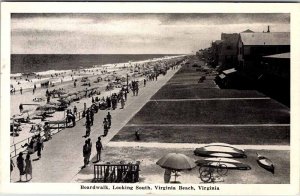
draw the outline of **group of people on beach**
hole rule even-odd
[[[92,142],[90,137],[91,129],[94,123],[94,114],[98,112],[101,104],[105,103],[106,107],[106,110],[115,110],[118,106],[119,102],[121,106],[120,109],[123,109],[127,100],[127,94],[129,93],[129,89],[133,91],[133,96],[138,96],[139,90],[139,80],[134,80],[130,82],[129,87],[123,86],[121,90],[117,93],[114,93],[110,96],[101,99],[92,97],[92,104],[88,109],[85,102],[84,109],[82,113],[82,117],[85,118],[86,133],[85,135],[86,139],[83,146],[84,168],[89,164],[92,150]],[[34,151],[28,151],[25,161],[23,157],[23,153],[20,153],[17,159],[17,165],[20,172],[20,180],[23,175],[26,174],[26,181],[28,173],[32,177],[32,167],[31,163],[30,154],[37,151],[37,156],[41,159],[41,151],[43,148],[43,143],[44,139],[40,135],[44,130],[44,136],[45,140],[49,140],[52,138],[50,128],[48,123],[46,122],[43,130],[37,131],[40,133],[36,136],[32,137],[31,141],[27,144],[27,149],[31,149]],[[102,122],[103,130],[103,134],[100,135],[95,143],[96,150],[97,154],[97,161],[101,161],[101,154],[103,147],[101,140],[102,137],[106,137],[112,125],[112,117],[109,111]],[[75,105],[72,112],[69,108],[67,111],[67,117],[66,119],[68,123],[72,122],[73,127],[76,125],[76,117],[78,113],[78,109]],[[153,74],[145,75],[145,78],[141,81],[145,88],[148,80],[157,80],[158,74]],[[46,95],[48,104],[50,101],[51,94],[47,88]],[[136,140],[140,140],[140,135],[139,131],[135,131]],[[11,172],[15,165],[11,159]],[[36,90],[36,85],[34,85],[33,90],[33,95]],[[23,105],[20,105],[20,112],[23,111]],[[22,86],[19,91],[22,95]],[[90,97],[86,90],[86,96]],[[74,82],[74,87],[76,87],[76,82]]]

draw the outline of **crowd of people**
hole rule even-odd
[[[29,152],[28,155],[27,153],[25,160],[24,160],[22,151],[20,152],[17,158],[17,167],[19,170],[19,177],[20,175],[19,181],[22,182],[22,176],[26,175],[25,176],[27,181],[32,179],[32,164]],[[15,165],[12,159],[10,159],[10,174],[15,166]],[[28,179],[28,175],[30,175],[30,179]]]
[[[105,110],[116,110],[118,108],[118,104],[120,104],[120,109],[124,109],[128,94],[130,89],[135,97],[139,95],[139,80],[133,80],[127,86],[123,86],[118,93],[113,93],[105,98],[91,97],[92,103],[88,108],[85,102],[84,104],[84,108],[81,113],[83,118],[85,118],[85,127],[86,131],[84,136],[86,139],[83,146],[83,151],[84,163],[83,168],[87,166],[90,162],[90,158],[92,153],[92,141],[90,137],[91,133],[91,129],[94,124],[94,116],[100,109],[103,110],[103,105]],[[50,129],[49,123],[46,122],[43,128],[39,127],[39,134],[35,136],[34,135],[28,145],[27,142],[23,147],[27,147],[28,153],[25,160],[23,158],[23,152],[20,153],[17,159],[17,166],[20,172],[20,181],[22,180],[22,176],[26,173],[26,182],[28,173],[32,177],[32,169],[30,155],[36,152],[40,160],[41,156],[41,152],[44,146],[43,144],[44,140],[50,140],[52,137]],[[106,117],[104,118],[102,123],[103,133],[100,132],[97,141],[95,141],[95,146],[97,154],[96,161],[101,161],[101,153],[103,149],[101,138],[107,136],[112,126],[112,116],[109,111],[108,111]],[[75,104],[73,108],[73,113],[71,109],[66,110],[66,123],[67,127],[72,122],[72,127],[76,126],[76,117],[80,114]],[[149,74],[142,80],[142,84],[146,87],[147,81],[157,80],[159,74]],[[140,140],[140,134],[138,130],[135,133],[136,140]],[[50,100],[50,92],[47,89],[46,95],[48,103]],[[11,159],[11,172],[15,165]],[[22,105],[20,105],[20,112],[24,110]],[[33,95],[36,90],[36,85],[33,89]],[[76,87],[76,82],[74,82],[74,87]],[[31,131],[36,131],[35,128]],[[44,133],[42,138],[41,133]]]

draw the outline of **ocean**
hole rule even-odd
[[[180,54],[100,54],[102,55],[94,54],[11,54],[11,72],[12,74],[16,73],[20,73],[39,72],[50,70],[68,70],[80,68],[88,68],[94,65],[101,65],[117,63],[126,63],[129,61],[133,62],[135,61],[139,61],[156,58],[159,58],[167,56],[176,56]]]

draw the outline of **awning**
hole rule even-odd
[[[274,54],[274,55],[263,56],[263,58],[267,58],[280,59],[290,59],[290,53],[289,52],[287,53]]]
[[[221,74],[218,76],[222,79],[224,79],[226,76],[227,75]]]
[[[233,73],[237,72],[236,71],[235,68],[230,68],[232,69],[224,70],[223,73],[227,75]]]

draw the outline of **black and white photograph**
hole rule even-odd
[[[88,191],[116,191],[120,194],[130,191],[140,191],[144,193],[160,193],[195,194],[211,190],[213,194],[222,194],[221,186],[232,185],[284,186],[294,184],[299,176],[299,160],[293,159],[291,142],[299,150],[299,137],[291,127],[296,126],[293,115],[293,89],[297,89],[291,79],[293,56],[292,32],[296,30],[291,24],[294,15],[290,12],[275,6],[274,12],[263,12],[261,7],[256,13],[242,9],[238,12],[215,12],[195,11],[187,9],[190,5],[175,6],[178,11],[155,11],[153,7],[145,5],[143,10],[130,11],[122,10],[109,12],[101,9],[100,3],[98,12],[71,10],[23,11],[19,8],[10,12],[6,31],[9,36],[5,64],[1,63],[1,75],[5,75],[5,87],[1,78],[1,87],[8,100],[1,102],[1,127],[1,141],[6,139],[5,156],[1,156],[1,162],[10,163],[10,175],[7,170],[6,182],[11,187],[33,187],[39,183],[67,183],[86,193],[98,193]],[[298,185],[291,190],[300,190]],[[237,189],[238,194],[244,192]]]

